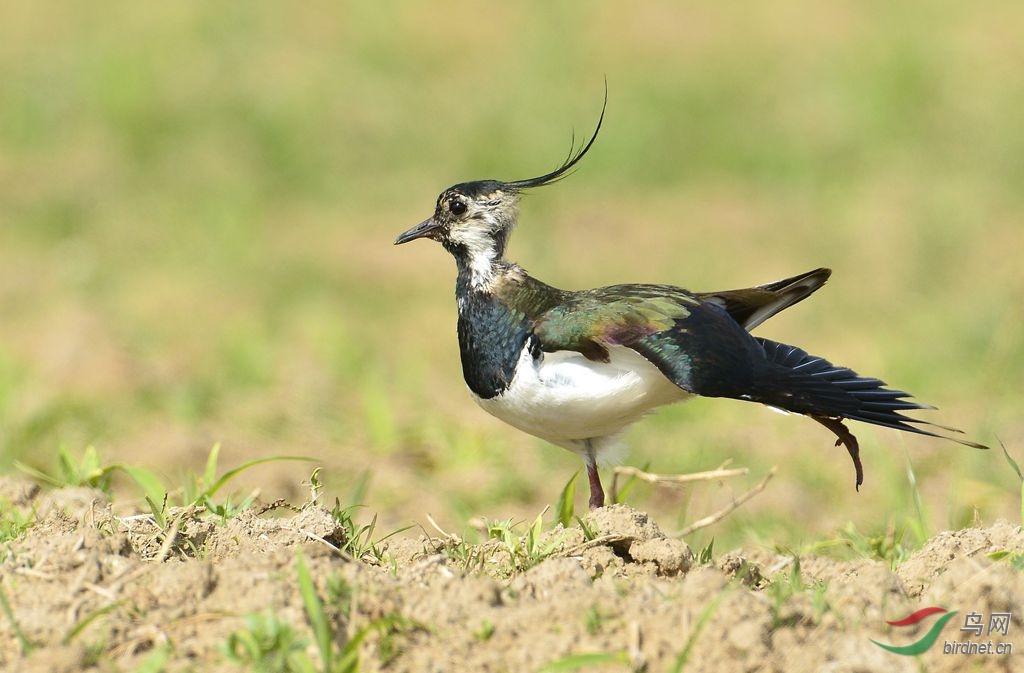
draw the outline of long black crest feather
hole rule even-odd
[[[594,131],[588,142],[577,151],[574,151],[575,140],[571,144],[569,154],[565,161],[556,169],[546,174],[537,177],[504,183],[504,187],[516,190],[520,190],[547,185],[555,182],[569,175],[571,170],[591,148],[595,141],[601,128],[608,101],[607,80],[605,84],[604,98],[601,113]]]

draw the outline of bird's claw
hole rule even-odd
[[[817,416],[810,416],[815,420],[833,432],[837,437],[835,446],[845,445],[854,465],[856,478],[855,487],[858,492],[863,482],[863,467],[860,459],[859,444],[856,438],[843,423],[841,418],[836,418]]]

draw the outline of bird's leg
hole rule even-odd
[[[605,496],[596,463],[596,455],[591,439],[585,440],[586,451],[585,460],[590,488],[589,509],[594,510],[603,507],[605,502]]]
[[[845,445],[854,463],[856,478],[855,486],[858,491],[863,482],[863,469],[859,453],[859,445],[856,438],[843,423],[841,418],[833,418],[811,415],[812,418],[836,434],[837,438],[835,446]]]

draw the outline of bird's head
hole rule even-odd
[[[473,257],[490,251],[495,258],[501,258],[509,235],[517,220],[519,192],[512,184],[496,180],[481,180],[457,184],[443,191],[438,197],[433,215],[418,225],[400,235],[394,243],[401,244],[419,238],[428,238],[439,242],[454,255]]]
[[[460,183],[446,189],[438,197],[433,215],[429,218],[398,236],[394,244],[401,244],[420,238],[429,238],[440,243],[459,260],[466,261],[471,267],[482,268],[502,258],[509,236],[517,221],[519,197],[524,190],[553,183],[567,176],[571,170],[591,148],[601,127],[605,110],[603,105],[597,127],[587,143],[576,151],[574,142],[567,159],[555,170],[537,177],[515,181],[483,180]]]

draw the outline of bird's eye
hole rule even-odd
[[[453,215],[460,216],[464,214],[467,209],[467,205],[463,200],[459,199],[452,199],[449,203],[449,210]]]

